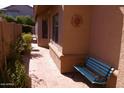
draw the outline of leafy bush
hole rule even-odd
[[[25,54],[28,50],[28,54],[31,50],[31,42],[32,38],[31,34],[28,33],[28,34],[23,33],[21,37],[19,38],[18,39],[15,44],[16,45],[13,45],[12,51],[11,53],[13,54],[8,57],[10,58],[7,58],[7,62],[5,71],[1,73],[0,71],[0,83],[9,83],[7,82],[14,84],[11,86],[6,86],[8,85],[2,86],[0,86],[1,87],[19,87],[21,88],[26,87],[30,87],[28,86],[29,80],[29,78],[26,72],[26,69],[24,63],[22,59],[22,54]]]
[[[30,25],[34,26],[34,22],[31,17],[27,16],[25,18],[25,23],[26,25]]]
[[[12,81],[14,83],[14,87],[27,87],[26,84],[26,83],[28,79],[28,77],[25,70],[25,66],[17,59],[15,62],[15,71],[13,72],[11,68],[9,70],[8,68],[8,73],[11,79],[11,83]]]
[[[28,16],[17,16],[16,18],[16,22],[22,24],[23,24],[22,30],[24,33],[28,33],[32,31],[32,27],[30,26],[34,26],[35,23],[34,22],[32,18]]]
[[[6,15],[1,12],[3,11],[0,11],[0,16],[4,18],[7,22],[15,22],[21,24],[33,26],[35,25],[33,18],[29,16],[17,16],[15,17]]]
[[[34,22],[30,16],[17,16],[16,18],[16,22],[21,24],[30,25],[34,26]]]
[[[22,35],[23,45],[25,53],[27,52],[27,53],[31,51],[32,47],[31,48],[32,35],[29,33],[25,34],[27,33],[23,33]]]
[[[18,23],[23,24],[24,22],[24,17],[22,16],[17,16],[16,19],[16,23]]]
[[[30,33],[24,34],[26,33],[23,33],[22,38],[23,39],[25,43],[31,43],[32,39],[32,35]]]
[[[7,22],[15,22],[15,18],[11,16],[4,16],[4,18],[5,18]]]
[[[32,36],[30,33],[23,33],[21,37],[18,42],[17,41],[15,47],[16,53],[18,53],[22,55],[26,53],[30,53],[30,52],[32,48],[31,46]]]
[[[22,28],[22,32],[25,33],[30,33],[32,31],[32,27],[25,25],[23,25]]]

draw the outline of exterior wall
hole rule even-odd
[[[124,26],[123,24],[122,32],[122,36],[121,45],[120,58],[118,67],[119,73],[117,79],[116,87],[120,88],[124,88]],[[122,20],[124,24],[124,7],[120,7],[121,11],[123,14],[123,20]]]
[[[61,62],[60,57],[57,57],[59,56],[55,53],[57,52],[53,52],[56,50],[53,50],[50,46],[49,52],[50,50],[50,54],[54,61],[59,70],[61,71]]]
[[[63,43],[63,53],[66,54],[87,54],[88,50],[89,35],[90,29],[90,11],[91,13],[90,9],[91,10],[90,6],[82,6],[76,5],[72,6],[68,5],[70,6],[65,6],[64,9],[64,28]],[[71,23],[73,14],[74,15],[76,15],[74,14],[79,15],[82,17],[82,22],[79,27],[74,27]],[[78,42],[81,41],[80,43]]]
[[[88,50],[88,46],[90,25],[90,7],[88,6],[64,6],[60,7],[55,7],[52,12],[52,14],[56,14],[54,13],[58,11],[59,13],[59,43],[57,44],[51,41],[50,45],[49,43],[50,48],[50,52],[56,64],[60,70],[61,73],[69,72],[73,71],[73,67],[75,64],[79,64],[83,63],[84,56],[87,54]],[[73,27],[71,23],[71,19],[74,14],[80,14],[83,19],[83,25],[82,23],[80,27]],[[82,43],[79,43],[80,40],[82,40]],[[52,50],[53,52],[52,54],[51,52]],[[57,61],[58,60],[60,61]]]
[[[43,39],[42,36],[42,16],[40,14],[37,18],[36,25],[35,24],[36,33],[37,41],[39,46],[46,47],[48,47],[49,38],[47,39]]]
[[[83,61],[86,56],[89,55],[96,58],[101,60],[107,64],[115,68],[115,71],[120,72],[116,74],[114,73],[111,77],[107,83],[107,87],[123,87],[124,85],[123,79],[124,73],[123,75],[124,72],[123,67],[124,69],[123,60],[124,60],[123,56],[123,46],[124,44],[122,36],[124,12],[122,13],[122,11],[119,6],[56,6],[54,7],[53,7],[48,10],[49,12],[48,16],[49,20],[49,31],[51,36],[52,32],[52,17],[55,13],[59,12],[59,40],[58,44],[57,44],[50,39],[49,47],[50,51],[50,53],[54,61],[61,73],[69,72],[73,71],[73,65],[78,64],[83,64]],[[83,20],[82,25],[81,23],[79,27],[75,27],[71,24],[72,16],[76,14],[81,16]],[[41,24],[40,18],[36,23],[36,27],[38,28],[37,33],[37,34],[39,38],[41,34],[40,30],[42,27],[38,25]],[[122,6],[123,12],[124,8]],[[40,39],[38,39],[40,43]]]
[[[83,64],[83,61],[88,52],[89,37],[90,25],[90,11],[91,13],[90,8],[91,10],[90,6],[72,6],[68,5],[70,6],[64,6],[64,27],[62,43],[63,49],[63,56],[61,58],[61,71],[62,73],[66,72],[70,72],[73,71],[73,66],[77,64]],[[71,24],[72,18],[73,15],[77,15],[81,16],[82,20],[82,23],[79,25],[81,26],[75,27]],[[79,42],[80,41],[82,42]]]
[[[62,6],[57,6],[53,7],[50,11],[50,14],[49,25],[50,23],[49,28],[51,29],[49,29],[51,34],[50,39],[49,47],[50,51],[50,53],[55,63],[60,71],[61,71],[62,67],[61,69],[61,57],[63,56],[62,51],[62,40],[63,34],[62,36],[63,32],[63,15],[64,11]],[[59,29],[58,36],[59,34],[58,38],[59,36],[58,43],[54,43],[56,42],[52,41],[51,36],[52,38],[52,20],[53,14],[54,16],[57,12],[59,15]]]
[[[99,59],[103,60],[103,61],[111,66],[112,66],[116,69],[118,69],[119,59],[120,54],[121,40],[122,33],[123,21],[123,16],[119,8],[119,6],[94,6],[92,12],[92,23],[90,37],[90,42],[89,55],[90,55]],[[114,87],[116,86],[116,82],[117,76],[112,76],[112,77],[108,83],[108,87]]]

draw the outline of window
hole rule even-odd
[[[46,20],[42,20],[42,38],[46,38],[47,40],[48,36],[48,21]]]
[[[52,21],[52,40],[56,42],[57,44],[58,42],[58,31],[59,21],[58,14],[57,14],[53,16]]]

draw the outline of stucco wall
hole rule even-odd
[[[118,69],[119,59],[120,54],[121,38],[122,30],[123,20],[123,16],[119,8],[119,6],[94,6],[92,9],[92,23],[90,37],[90,43],[89,54],[92,56],[102,60],[106,63],[112,66],[116,69]],[[116,77],[112,79],[112,80],[109,84],[110,87],[115,87],[116,83]]]
[[[66,54],[86,54],[88,50],[89,35],[90,27],[90,11],[91,13],[90,8],[91,10],[90,6],[82,6],[76,5],[72,6],[69,5],[65,6],[64,7],[64,28],[63,43],[63,53]],[[81,16],[81,21],[82,21],[80,25],[77,27],[73,26],[72,23],[72,18],[74,15],[78,15]]]
[[[73,71],[73,67],[75,64],[79,64],[82,63],[83,65],[83,59],[85,55],[88,51],[89,36],[90,24],[90,6],[65,6],[54,7],[51,12],[52,14],[50,15],[54,15],[57,12],[59,12],[59,40],[58,44],[56,44],[53,42],[51,42],[50,47],[50,51],[53,50],[56,56],[52,56],[53,58],[53,59],[59,68],[61,68],[60,71],[62,73],[69,72]],[[71,23],[72,19],[71,21],[73,15],[77,15],[81,16],[83,22],[81,23],[79,27],[74,27]],[[58,66],[59,62],[56,62],[55,58],[58,58],[60,61],[61,66]],[[52,45],[58,48],[52,48],[51,44]],[[52,55],[52,53],[50,54]]]
[[[50,40],[52,45],[53,44],[57,49],[58,47],[58,51],[62,52],[62,44],[63,40],[62,42],[63,34],[63,28],[64,30],[63,24],[63,20],[64,22],[63,17],[63,11],[64,11],[62,7],[63,6],[55,6],[53,7],[49,10],[50,14],[50,19],[48,20],[50,20],[49,24],[50,22],[49,26],[49,30],[51,33]],[[56,43],[53,41],[52,40],[52,18],[57,12],[59,15],[59,26],[58,30],[59,28],[58,33],[58,43]]]
[[[58,12],[59,14],[59,40],[58,44],[52,42],[48,45],[50,45],[50,51],[54,51],[52,52],[54,53],[50,52],[51,54],[52,55],[56,55],[56,57],[54,56],[52,56],[55,62],[60,70],[61,73],[69,72],[73,71],[73,65],[83,63],[83,59],[85,55],[88,51],[89,36],[90,24],[90,7],[88,6],[68,6],[64,5],[66,6],[57,6],[52,9],[48,12],[51,12],[51,19],[53,15]],[[82,18],[83,23],[78,27],[73,27],[73,25],[71,23],[72,16],[75,15],[75,14],[81,16]],[[59,58],[57,59],[61,61],[60,62],[58,61],[57,63],[56,58]],[[81,41],[81,43],[78,42]],[[51,47],[54,46],[54,48]]]
[[[118,71],[119,69],[119,74],[118,74],[116,87],[123,88],[124,88],[124,24],[123,24],[122,33],[121,47],[120,57]],[[123,14],[123,23],[124,23],[124,7],[120,7],[121,10]]]
[[[42,19],[40,18],[40,16],[37,17],[37,19],[36,19],[36,24],[35,24],[35,32],[36,32],[36,37],[39,42],[38,38],[42,38],[40,36],[41,35],[41,29],[43,28],[41,27],[42,25],[41,25],[41,21]],[[41,26],[40,25],[41,25]]]
[[[42,38],[42,16],[40,14],[37,18],[36,25],[35,26],[35,30],[37,39],[38,45],[44,47],[48,47],[48,44],[49,38],[47,39]],[[48,35],[49,37],[49,32]]]

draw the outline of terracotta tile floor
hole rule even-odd
[[[39,47],[38,48],[37,44],[32,44],[33,49],[31,53],[31,57],[29,61],[29,75],[31,79],[31,87],[34,88],[83,88],[94,87],[88,82],[87,81],[87,80],[82,77],[79,73],[73,73],[61,74],[54,63],[49,54],[49,50],[45,48]]]

